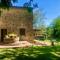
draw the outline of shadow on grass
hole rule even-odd
[[[8,59],[13,60],[60,60],[60,57],[55,55],[55,54],[50,53],[52,52],[56,53],[54,52],[60,52],[60,48],[58,47],[30,47],[28,48],[21,48],[9,49],[5,49],[1,50],[0,48],[1,52],[0,50],[0,60],[10,60]]]

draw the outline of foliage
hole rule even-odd
[[[32,10],[34,9],[39,6],[38,5],[37,3],[33,4],[33,1],[35,0],[29,0],[29,1],[24,3],[23,6],[23,7],[28,8],[26,9],[30,12],[34,11]]]
[[[46,29],[47,38],[50,39],[52,39],[52,34],[53,30],[51,26],[48,26]]]
[[[33,10],[33,26],[38,29],[46,27],[45,26],[45,22],[44,24],[45,20],[45,15],[44,11],[38,8],[37,8]]]
[[[49,47],[45,46],[46,47],[37,47],[31,46],[33,47],[29,47],[25,48],[27,47],[23,48],[11,48],[13,49],[9,48],[5,49],[0,49],[0,53],[1,51],[0,56],[0,60],[21,60],[19,59],[24,60],[45,60],[43,59],[48,60],[59,60],[60,58],[60,54],[59,56],[60,51],[60,47],[59,49],[60,46]],[[58,54],[58,52],[59,52],[59,53]]]
[[[12,6],[12,1],[15,2],[18,0],[1,0],[0,4],[0,8],[10,8],[8,7]]]
[[[57,38],[60,39],[60,17],[58,17],[55,19],[54,20],[52,23],[53,32],[52,33],[53,38]]]

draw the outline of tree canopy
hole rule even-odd
[[[18,0],[0,0],[0,8],[7,8],[11,6],[12,6],[12,2],[16,2]]]
[[[52,31],[53,38],[60,38],[60,16],[58,17],[57,18],[53,20],[52,24],[53,32]]]

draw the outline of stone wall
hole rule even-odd
[[[2,15],[0,17],[0,41],[1,39],[1,29],[7,29],[7,33],[9,34],[9,33],[13,32],[17,34],[19,34],[17,35],[21,37],[19,31],[20,28],[25,28],[25,33],[26,33],[25,37],[31,38],[27,40],[32,40],[33,34],[32,35],[33,31],[33,27],[32,23],[33,17],[32,13],[28,12],[29,11],[25,8],[11,8],[8,10],[3,10]]]

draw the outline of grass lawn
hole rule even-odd
[[[4,49],[0,49],[0,60],[60,60],[60,46],[56,46],[52,47],[53,46],[47,47],[48,46],[42,47],[37,47],[31,46],[33,47],[21,48],[14,48],[10,49],[12,48],[6,49],[8,48]]]

